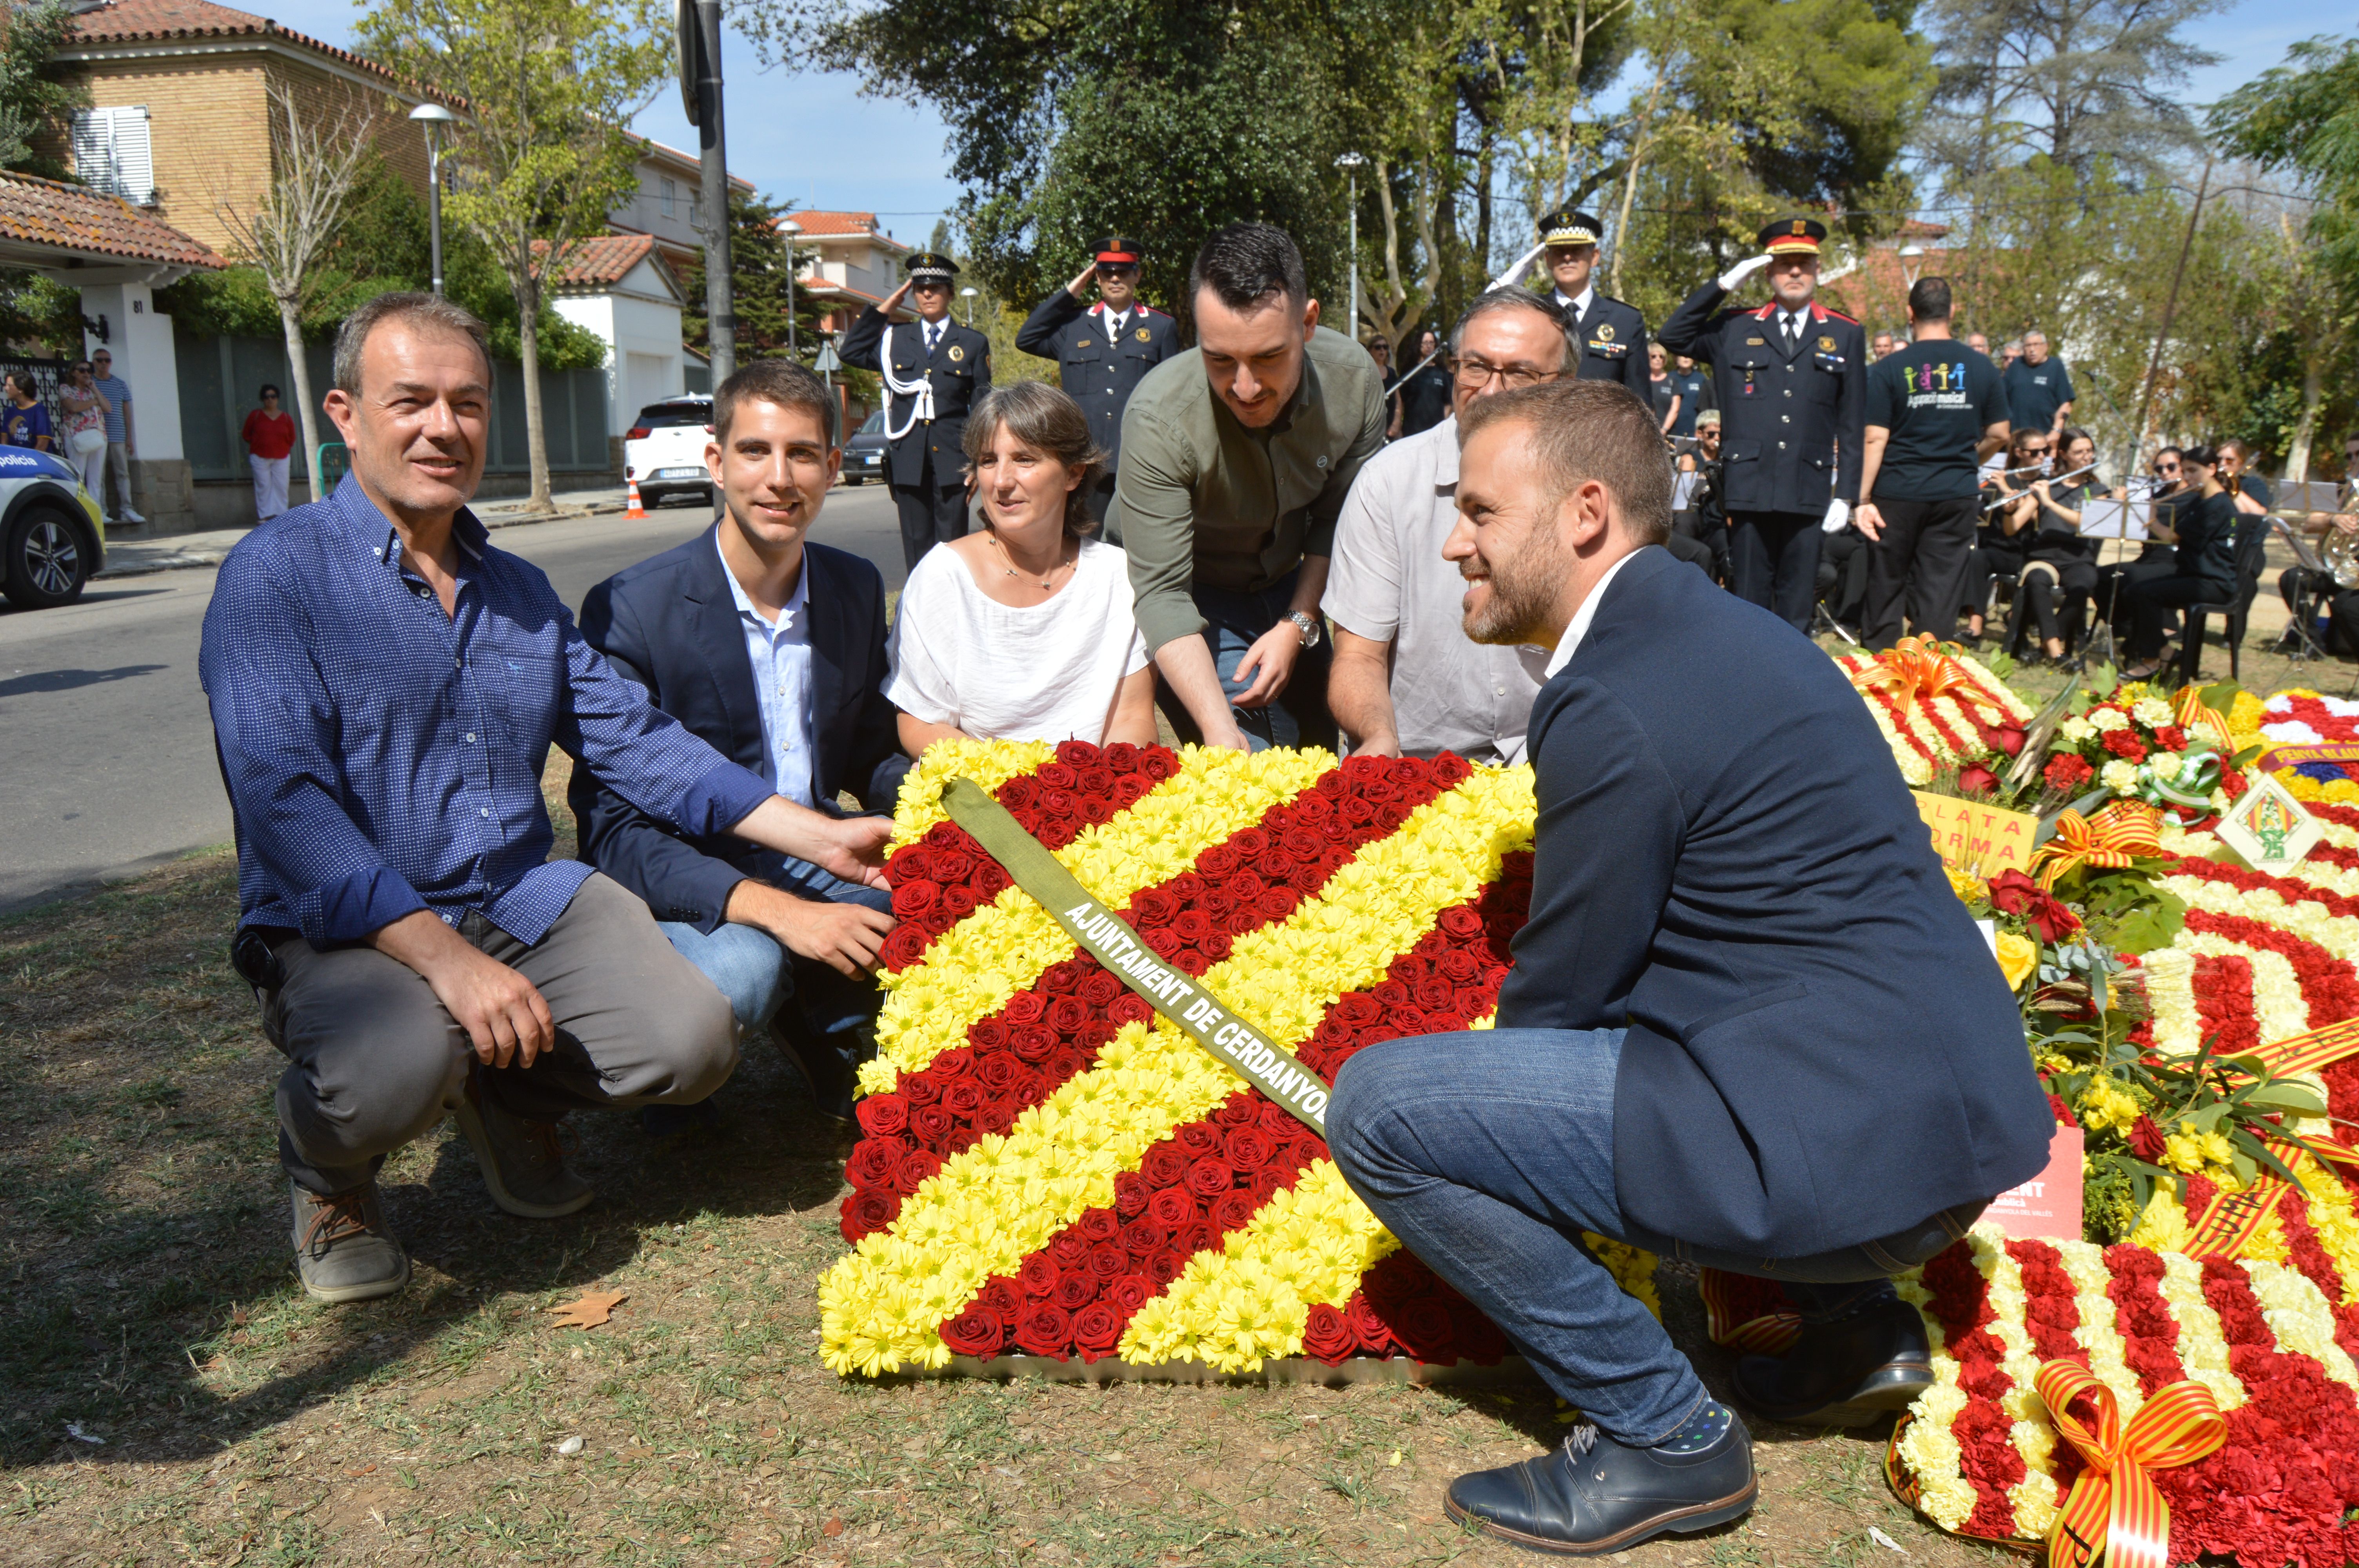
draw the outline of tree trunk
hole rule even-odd
[[[325,499],[326,492],[320,451],[321,443],[317,412],[310,380],[307,357],[301,338],[299,308],[294,298],[283,297],[278,299],[300,436],[306,460],[310,499],[315,502]]]
[[[1614,241],[1614,255],[1609,270],[1608,293],[1611,297],[1621,297],[1622,262],[1627,247],[1630,214],[1649,131],[1666,83],[1669,64],[1658,57],[1654,81],[1644,110],[1640,113],[1634,129],[1627,168],[1613,234]]]
[[[520,312],[521,366],[527,431],[527,448],[530,484],[527,510],[537,512],[549,510],[552,505],[538,358],[537,319],[538,280],[528,274],[515,290]]]
[[[2301,411],[2289,443],[2285,477],[2289,482],[2299,483],[2307,481],[2312,447],[2322,398],[2322,367],[2320,357],[2313,353],[2305,357]]]

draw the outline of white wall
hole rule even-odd
[[[140,283],[83,287],[81,290],[82,314],[92,321],[105,318],[110,338],[103,342],[92,332],[84,333],[83,353],[86,357],[103,346],[112,352],[114,373],[132,386],[130,433],[136,456],[142,460],[176,460],[183,458],[175,349],[170,318],[157,312],[149,287]]]
[[[679,395],[685,387],[685,357],[681,343],[681,312],[676,304],[640,297],[632,293],[560,297],[552,305],[559,315],[599,337],[607,345],[608,429],[617,435],[630,428],[638,410],[648,402]]]

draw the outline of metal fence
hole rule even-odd
[[[246,414],[259,406],[258,388],[267,382],[282,391],[282,406],[293,412],[293,382],[283,341],[201,336],[176,327],[175,341],[184,453],[198,481],[248,478],[241,433]],[[605,371],[544,372],[540,379],[549,466],[555,472],[604,471],[610,468]],[[505,362],[495,364],[493,422],[486,469],[490,474],[521,474],[529,469],[521,366]],[[323,397],[332,384],[332,347],[326,343],[307,345],[308,370],[314,397]],[[323,441],[335,438],[323,409],[318,417]]]
[[[0,371],[16,375],[21,382],[29,380],[38,398],[48,406],[53,432],[50,450],[61,452],[64,415],[57,395],[71,365],[79,362],[59,359],[36,359],[23,356],[0,354]]]

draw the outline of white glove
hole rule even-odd
[[[1766,253],[1741,261],[1718,277],[1718,287],[1724,292],[1734,292],[1748,279],[1767,266],[1773,258]]]
[[[1821,524],[1822,532],[1829,534],[1840,532],[1850,521],[1851,508],[1849,503],[1838,498],[1832,500]]]

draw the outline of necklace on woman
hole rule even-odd
[[[1037,580],[1039,587],[1046,590],[1053,588],[1052,578],[1069,564],[1063,557],[1062,546],[1060,541],[1058,559],[1049,569],[1047,573],[1035,579],[1028,571],[1020,571],[1015,563],[1013,556],[995,530],[987,526],[986,530],[993,544],[999,551],[1007,563],[1004,568],[1004,575],[1009,577],[1021,577],[1030,580]]]

